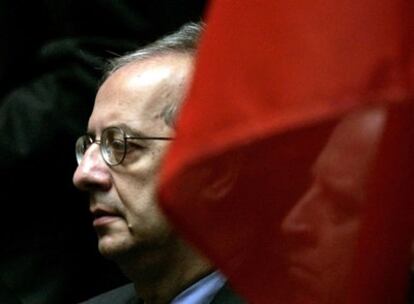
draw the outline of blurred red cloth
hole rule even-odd
[[[177,124],[177,137],[167,155],[161,175],[160,204],[179,232],[211,259],[227,276],[235,289],[253,303],[404,303],[414,219],[412,207],[414,118],[412,109],[414,65],[413,57],[414,29],[414,1],[378,0],[303,1],[287,2],[269,0],[247,1],[212,1],[207,18],[207,28],[201,40],[193,84]],[[383,114],[357,114],[377,110],[377,104],[387,114],[378,134],[372,159],[364,170],[362,197],[356,208],[339,194],[324,192],[324,199],[314,199],[316,205],[305,211],[318,233],[311,237],[301,232],[287,238],[284,231],[304,201],[319,191],[318,165],[329,145],[338,151],[341,145],[354,145],[344,140],[364,133],[366,121],[375,120]],[[353,158],[348,155],[365,155],[358,144],[336,160],[344,169],[363,160]],[[343,213],[332,218],[329,207],[323,207],[325,197],[334,202],[341,201]],[[326,275],[312,270],[305,272],[296,267],[312,268],[313,263],[322,269],[326,264]],[[351,240],[348,245],[338,239],[332,231],[339,230]],[[348,263],[353,267],[341,269],[340,265]],[[292,249],[293,237],[298,244]],[[300,266],[291,264],[300,259]],[[293,283],[292,276],[302,283]]]

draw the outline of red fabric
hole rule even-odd
[[[414,5],[412,1],[393,0],[285,1],[264,0],[234,1],[212,1],[207,18],[207,28],[200,45],[193,85],[178,122],[177,139],[173,142],[161,174],[160,200],[161,206],[181,233],[212,260],[228,277],[236,290],[253,303],[386,303],[403,303],[408,271],[410,245],[414,222],[410,187],[413,183],[412,152],[414,133],[412,129],[413,63]],[[312,207],[302,207],[302,202],[319,191],[313,168],[329,144],[340,146],[343,139],[364,133],[365,127],[358,129],[355,121],[382,117],[375,114],[358,114],[358,111],[376,111],[375,104],[390,104],[384,133],[378,139],[381,143],[364,178],[363,203],[357,208],[349,208],[348,203],[342,203],[343,214],[332,220],[322,198]],[[315,238],[295,230],[295,237],[285,237],[285,230],[296,229],[290,220],[295,220],[296,210],[307,209],[305,213],[317,231]],[[308,252],[300,263],[327,269],[309,278],[291,265],[298,255],[293,246]],[[344,161],[339,156],[335,161],[347,168],[358,162],[347,155],[357,155],[363,144],[350,147]],[[350,241],[341,243],[332,231],[338,231]],[[347,201],[329,193],[333,201]],[[298,285],[291,277],[297,278],[307,286]],[[340,266],[349,264],[355,267]]]

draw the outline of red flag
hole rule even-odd
[[[177,228],[191,242],[202,250],[228,277],[236,290],[255,303],[403,303],[408,273],[409,251],[414,222],[409,185],[413,182],[411,157],[414,134],[412,124],[414,3],[410,1],[383,0],[341,1],[223,1],[212,1],[207,21],[207,28],[200,45],[193,85],[178,122],[177,137],[168,153],[161,177],[161,205]]]

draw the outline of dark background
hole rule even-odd
[[[77,137],[85,131],[104,62],[109,58],[132,50],[176,29],[187,21],[199,21],[205,8],[205,0],[145,1],[109,0],[31,0],[0,0],[0,212],[0,302],[4,304],[13,303],[11,297],[16,296],[23,304],[75,303],[121,284],[126,281],[115,265],[99,256],[95,234],[92,228],[86,195],[79,193],[72,184],[72,175],[75,169],[74,144]]]

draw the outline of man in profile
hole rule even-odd
[[[156,181],[163,156],[174,135],[173,122],[190,82],[196,48],[201,30],[198,24],[189,24],[182,27],[179,31],[135,52],[114,60],[105,80],[99,89],[88,125],[87,134],[78,139],[76,146],[78,165],[73,180],[76,187],[90,193],[90,210],[94,218],[93,225],[97,233],[99,250],[101,254],[117,263],[123,272],[133,283],[97,297],[86,303],[173,303],[243,303],[229,289],[224,278],[214,270],[211,264],[175,234],[157,205],[155,195]]]
[[[282,221],[281,230],[283,237],[282,241],[285,251],[282,259],[285,267],[286,275],[284,282],[289,285],[287,298],[285,303],[309,303],[328,304],[341,303],[346,300],[347,286],[351,271],[359,230],[361,218],[361,210],[366,199],[367,191],[367,185],[386,121],[386,110],[380,106],[359,109],[344,116],[335,127],[325,146],[320,153],[313,165],[311,173],[312,181],[310,186],[300,199],[295,203]]]

